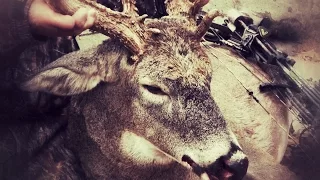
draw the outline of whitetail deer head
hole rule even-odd
[[[66,55],[46,67],[23,85],[23,88],[32,91],[44,91],[60,95],[70,95],[81,94],[74,97],[72,103],[69,131],[74,150],[78,153],[87,175],[93,177],[113,178],[117,177],[122,178],[130,176],[131,179],[154,179],[159,178],[186,179],[185,174],[171,171],[178,176],[163,176],[163,167],[169,167],[177,162],[181,164],[192,168],[196,174],[213,179],[241,179],[246,173],[248,161],[226,123],[210,93],[211,71],[211,64],[200,44],[200,40],[207,30],[209,23],[218,13],[209,13],[198,27],[194,17],[207,1],[197,0],[191,3],[187,0],[165,1],[168,15],[159,19],[148,19],[144,16],[138,16],[133,5],[134,1],[123,1],[124,12],[116,12],[88,0],[59,0],[49,2],[54,8],[63,13],[72,14],[80,7],[86,7],[95,8],[98,12],[97,21],[93,29],[110,36],[114,39],[106,42],[97,48],[82,52],[76,52]]]

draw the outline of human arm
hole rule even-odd
[[[15,48],[23,46],[27,46],[37,41],[41,41],[45,40],[47,36],[61,36],[76,35],[80,33],[84,30],[92,26],[95,20],[95,12],[92,10],[80,9],[72,16],[64,15],[57,13],[46,4],[44,0],[0,0],[1,5],[0,8],[0,54],[7,52]]]

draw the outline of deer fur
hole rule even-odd
[[[136,179],[151,177],[163,179],[164,174],[160,173],[158,178],[154,173],[170,167],[173,172],[164,175],[176,179],[183,179],[194,176],[192,172],[177,163],[181,161],[181,157],[186,153],[193,157],[196,162],[205,165],[211,164],[221,156],[228,154],[232,143],[238,145],[237,141],[228,128],[218,108],[211,98],[209,90],[211,67],[199,57],[198,52],[194,52],[187,46],[176,41],[171,42],[176,44],[162,44],[154,51],[158,56],[147,57],[137,65],[130,62],[129,53],[115,41],[110,40],[97,48],[84,52],[77,52],[66,55],[48,66],[24,85],[28,90],[39,90],[62,95],[75,94],[97,86],[89,92],[73,97],[70,113],[69,132],[71,148],[78,154],[88,177],[98,178],[129,177]],[[150,158],[146,157],[142,152],[131,150],[125,142],[133,142],[136,135],[140,137],[150,144],[151,153],[157,155]],[[167,61],[167,56],[160,52],[165,48],[178,47],[177,51],[173,51],[171,55],[172,61]],[[146,86],[162,88],[160,92],[150,93]],[[166,154],[172,155],[177,162],[172,162],[172,158],[168,158]],[[185,58],[185,56],[196,56],[197,58]],[[174,98],[171,105],[170,98]],[[174,58],[183,58],[178,61]],[[120,170],[123,174],[117,174]],[[174,171],[175,167],[179,170]]]
[[[85,51],[71,53],[50,64],[21,86],[27,91],[42,91],[59,95],[73,95],[69,111],[68,140],[68,146],[79,158],[87,178],[92,179],[200,179],[226,178],[228,172],[221,168],[216,164],[221,158],[228,157],[232,163],[246,158],[241,146],[249,153],[248,157],[253,161],[253,166],[249,166],[247,179],[284,178],[275,174],[286,174],[289,179],[295,178],[286,168],[272,161],[281,159],[287,139],[288,122],[276,122],[278,119],[262,118],[255,115],[262,113],[261,117],[266,116],[266,112],[241,91],[240,99],[244,98],[252,109],[258,111],[249,116],[239,111],[236,114],[227,107],[226,95],[228,86],[221,87],[235,82],[227,81],[230,74],[223,77],[221,71],[225,69],[217,64],[216,58],[200,45],[200,38],[203,34],[204,27],[198,29],[191,26],[190,19],[181,17],[171,16],[155,20],[144,20],[148,28],[141,47],[138,43],[129,43],[125,45],[126,40],[109,40],[95,48]],[[213,173],[195,174],[190,166],[181,160],[182,156],[186,154],[201,166],[205,167],[214,164]],[[240,137],[241,148],[229,125]],[[281,105],[269,111],[281,114]],[[211,14],[206,20],[211,20],[215,16]],[[275,133],[279,134],[277,139],[271,136]],[[175,15],[180,15],[175,11],[168,11]],[[272,96],[264,96],[269,102]],[[282,115],[281,120],[286,118]]]
[[[100,46],[100,48],[81,53],[77,52],[70,54],[50,65],[25,85],[25,87],[36,88],[31,90],[44,90],[50,92],[54,91],[58,94],[69,94],[74,89],[70,88],[68,93],[65,88],[58,88],[68,77],[61,76],[63,71],[58,68],[65,69],[68,73],[69,77],[72,78],[72,73],[83,74],[87,76],[77,78],[73,83],[80,83],[79,87],[83,86],[88,87],[94,86],[86,79],[90,77],[97,78],[90,75],[95,73],[81,73],[83,68],[76,68],[79,64],[89,66],[95,62],[91,59],[103,59],[107,57],[113,59],[123,61],[116,63],[111,61],[112,66],[105,65],[107,64],[96,66],[102,69],[106,68],[114,74],[107,79],[111,82],[105,83],[101,82],[92,90],[86,93],[74,96],[72,99],[72,105],[69,111],[68,140],[69,147],[79,156],[87,176],[94,179],[107,178],[106,173],[110,173],[111,177],[129,177],[135,179],[142,179],[148,177],[152,179],[199,179],[189,169],[176,162],[172,164],[172,159],[162,152],[166,148],[150,146],[149,140],[142,143],[142,139],[155,136],[162,139],[168,138],[166,134],[159,135],[159,131],[168,132],[161,124],[153,124],[151,122],[127,121],[123,122],[119,119],[129,119],[135,111],[142,114],[144,106],[134,111],[126,107],[131,107],[129,99],[132,98],[133,89],[132,87],[124,91],[123,88],[128,82],[122,82],[131,78],[127,73],[133,70],[129,68],[130,60],[126,51],[123,55],[120,55],[115,46],[108,46],[112,41]],[[274,162],[273,158],[266,152],[252,143],[240,139],[242,146],[247,153],[249,158],[253,163],[249,167],[247,179],[263,179],[272,177],[273,179],[285,177],[276,175],[281,173],[290,179],[294,177],[286,168]],[[120,130],[126,123],[133,125],[139,125],[140,128],[133,134],[143,134],[142,137],[132,136],[132,132],[128,131],[121,136],[129,139],[121,139]],[[125,147],[121,154],[115,150],[119,143],[122,147],[136,141],[140,144],[132,147]],[[151,97],[153,101],[149,106],[153,103],[161,103],[164,99]],[[151,161],[157,165],[151,171],[148,165]],[[114,67],[126,67],[124,72],[119,73],[118,69]],[[115,161],[124,155],[127,161]],[[211,146],[218,143],[215,141],[207,144]],[[170,143],[177,145],[182,144],[174,141]],[[184,127],[187,133],[191,129]],[[195,144],[190,147],[200,147]],[[153,114],[165,113],[160,111]],[[137,146],[142,149],[134,150]],[[136,172],[149,172],[140,174]],[[210,87],[215,87],[213,82]],[[114,174],[117,172],[121,172],[121,174]],[[152,124],[149,128],[147,124]],[[129,168],[129,172],[124,170]],[[58,82],[53,81],[55,78]],[[84,87],[84,91],[88,90]],[[140,147],[145,145],[145,148]]]

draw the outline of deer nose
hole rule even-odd
[[[224,174],[222,174],[222,177],[225,178],[233,180],[241,180],[246,175],[249,163],[248,159],[247,157],[241,158],[242,155],[239,155],[235,154],[229,158],[222,158],[222,165],[224,170]],[[241,154],[242,154],[242,152],[238,152]],[[236,157],[239,156],[241,157]]]
[[[220,157],[217,161],[210,165],[205,168],[205,171],[211,180],[218,180],[216,179],[223,180],[241,180],[246,175],[248,167],[249,162],[247,157],[246,157],[242,151],[235,151],[230,157],[229,155]]]
[[[249,163],[248,159],[244,153],[240,150],[237,150],[232,152],[225,156],[221,156],[217,161],[212,164],[208,166],[207,165],[206,171],[210,178],[216,180],[216,179],[223,180],[241,180],[246,175]]]
[[[247,157],[245,155],[241,150],[236,150],[226,156],[222,156],[213,163],[208,166],[205,167],[201,166],[192,160],[189,156],[185,155],[182,157],[182,161],[184,161],[188,163],[196,174],[201,177],[204,175],[208,177],[204,179],[217,180],[241,180],[246,175],[248,167],[249,162]]]
[[[193,160],[190,156],[186,155],[182,156],[182,161],[187,162],[192,168],[194,173],[201,177],[205,176],[207,177],[203,179],[218,180],[239,180],[243,179],[247,172],[248,167],[249,163],[248,159],[239,146],[238,146],[233,143],[231,143],[231,148],[227,154],[220,157],[214,162],[210,165],[202,166]]]
[[[231,143],[231,148],[228,154],[229,155],[223,156],[220,159],[220,161],[225,172],[225,173],[222,174],[222,177],[231,176],[227,178],[233,180],[240,180],[246,175],[249,163],[248,159],[239,146],[233,143]]]

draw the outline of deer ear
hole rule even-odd
[[[40,91],[47,92],[52,94],[65,96],[79,94],[90,90],[97,86],[101,81],[108,82],[113,82],[118,79],[117,72],[119,68],[118,64],[121,59],[125,58],[122,53],[113,51],[114,52],[109,51],[104,45],[100,45],[100,47],[86,51],[81,52],[81,51],[71,53],[64,56],[55,61],[47,66],[34,76],[30,79],[23,83],[22,82],[21,89],[33,92],[36,91]]]
[[[79,74],[67,68],[63,67],[56,67],[58,68],[49,69],[38,74],[29,80],[22,84],[21,88],[24,90],[31,91],[31,92],[38,91],[46,92],[57,95],[62,95],[64,96],[69,95],[73,95],[88,91],[94,88],[102,80],[99,76],[92,74]]]

